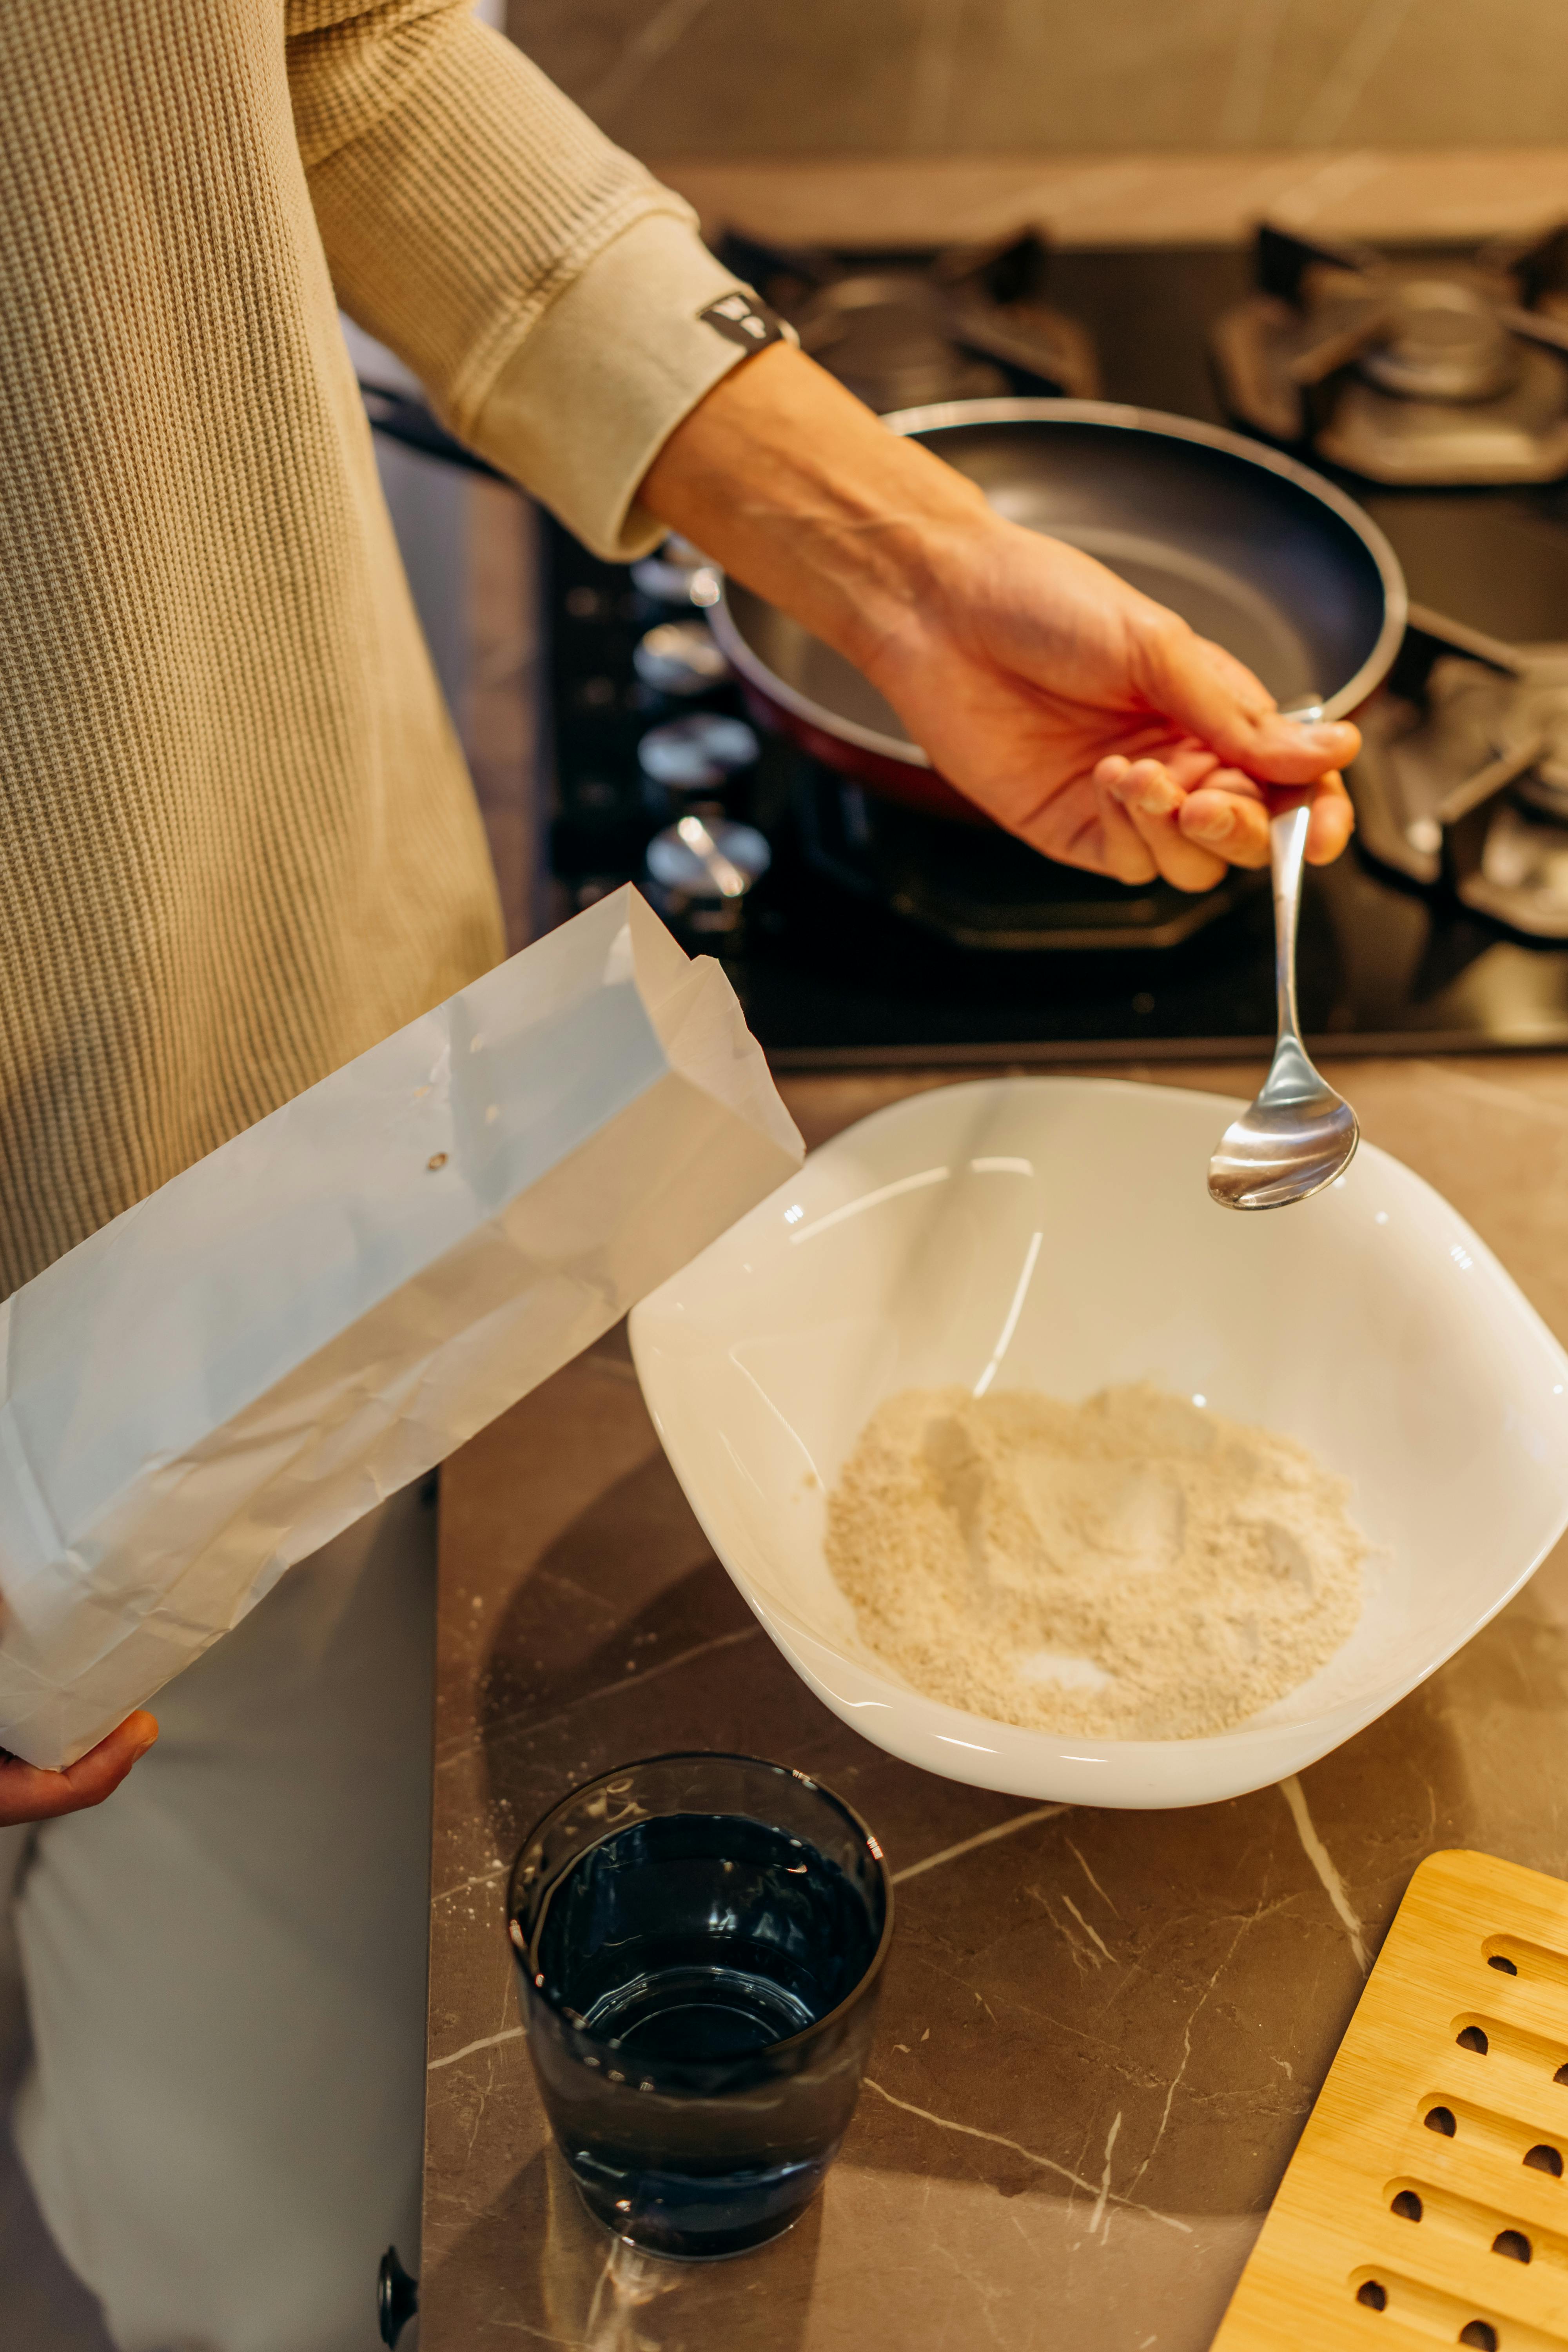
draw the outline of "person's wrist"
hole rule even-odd
[[[639,500],[755,592],[778,604],[863,667],[917,633],[920,616],[941,604],[943,582],[969,541],[996,521],[976,486],[914,442],[896,436],[815,363],[787,346],[776,346],[744,363],[715,386],[668,441],[639,490]]]

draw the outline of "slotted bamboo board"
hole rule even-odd
[[[1431,2352],[1434,2344],[1481,2347],[1481,2352],[1563,2352],[1568,2346],[1568,1884],[1479,1853],[1454,1851],[1430,1856],[1415,1872],[1217,2335],[1213,2352]]]

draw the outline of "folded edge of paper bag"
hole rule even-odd
[[[632,891],[608,924],[609,983],[629,981],[659,1048],[647,1072],[591,1132],[301,1360],[288,1365],[248,1403],[170,1455],[144,1460],[84,1525],[73,1525],[58,1495],[48,1499],[56,1604],[31,1625],[9,1615],[0,1634],[0,1743],[40,1764],[69,1762],[240,1619],[284,1571],[387,1495],[425,1471],[575,1353],[793,1171],[804,1150],[722,971],[708,960],[689,961]],[[31,1542],[40,1542],[39,1502],[0,1443],[0,1540],[28,1509]]]
[[[695,1086],[729,1105],[735,1113],[789,1156],[791,1168],[799,1166],[805,1151],[800,1133],[776,1090],[762,1048],[747,1028],[736,997],[721,967],[710,958],[688,959],[644,901],[634,894],[628,927],[642,1000],[671,1064]]]

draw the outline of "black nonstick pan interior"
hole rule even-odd
[[[1018,400],[950,404],[890,419],[976,481],[999,513],[1089,551],[1131,583],[1171,607],[1250,667],[1284,707],[1315,698],[1335,717],[1352,711],[1382,680],[1403,635],[1406,597],[1396,558],[1371,519],[1329,482],[1262,445],[1175,417],[1088,402]],[[887,760],[926,765],[887,703],[853,667],[780,611],[731,582],[713,621],[742,677],[784,714]]]

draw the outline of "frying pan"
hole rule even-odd
[[[1264,446],[1184,418],[1098,402],[1018,398],[958,402],[903,411],[883,419],[891,430],[916,438],[976,482],[998,513],[1084,550],[1228,649],[1257,674],[1282,705],[1321,700],[1329,717],[1345,716],[1367,699],[1388,670],[1405,631],[1407,595],[1396,557],[1379,529],[1353,501],[1311,470]],[[729,580],[709,618],[757,717],[837,769],[889,795],[941,815],[991,822],[936,772],[885,700],[853,666],[783,612]]]

